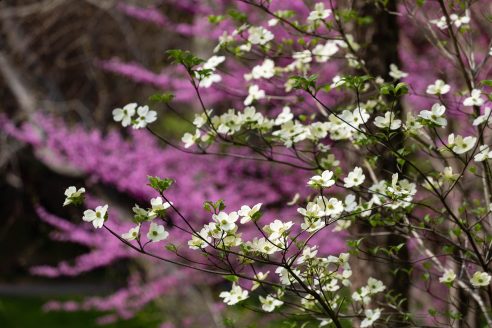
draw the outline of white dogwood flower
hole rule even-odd
[[[248,39],[249,43],[256,45],[256,44],[263,45],[274,39],[274,35],[268,30],[260,26],[253,26],[248,29],[249,34]]]
[[[397,79],[401,79],[407,77],[408,75],[408,73],[401,71],[396,64],[390,64],[390,70],[389,75],[393,78],[397,80]]]
[[[163,225],[160,225],[153,222],[151,222],[147,236],[148,239],[153,242],[158,242],[164,240],[169,236],[169,232],[166,231]]]
[[[96,210],[89,209],[84,211],[82,219],[87,222],[92,222],[93,226],[96,228],[101,228],[107,218],[108,205],[104,205],[102,206],[98,206],[94,209]]]
[[[139,106],[137,109],[137,117],[132,125],[134,129],[146,128],[147,124],[154,122],[157,118],[157,114],[154,110],[149,110],[149,108],[146,104],[145,106]]]
[[[386,288],[382,281],[378,280],[374,278],[370,277],[368,280],[367,285],[367,287],[369,294],[375,294],[384,291]]]
[[[432,84],[428,86],[426,91],[428,94],[437,95],[443,95],[449,92],[450,90],[450,86],[440,79],[438,79]]]
[[[244,105],[248,106],[252,104],[254,102],[252,101],[259,100],[265,98],[265,91],[260,89],[258,85],[254,84],[256,85],[251,85],[248,90],[248,95],[244,101]]]
[[[129,126],[132,122],[132,118],[134,115],[136,111],[136,109],[138,105],[135,103],[131,103],[126,105],[122,108],[117,108],[112,111],[114,121],[119,122],[121,121],[122,126],[125,127]]]
[[[439,278],[439,282],[443,283],[447,283],[447,284],[451,283],[455,280],[457,276],[455,272],[453,270],[449,269],[445,269],[443,275]]]
[[[233,285],[230,291],[224,291],[219,294],[219,297],[224,299],[222,300],[228,305],[233,305],[246,299],[247,299],[248,295],[249,294],[247,290],[243,290],[239,285],[233,284]]]
[[[471,136],[463,137],[459,135],[455,136],[454,134],[450,134],[448,137],[448,146],[454,153],[458,154],[462,154],[467,152],[472,149],[476,142],[477,138]]]
[[[283,107],[282,111],[277,117],[274,122],[275,125],[281,125],[292,120],[294,116],[293,115],[291,112],[291,111],[290,107],[286,106],[284,107]]]
[[[290,221],[286,222],[282,222],[282,221],[277,219],[267,225],[262,229],[268,233],[271,240],[276,240],[283,236],[294,224]]]
[[[269,59],[265,59],[263,63],[254,67],[251,72],[251,77],[254,79],[268,79],[272,78],[275,74],[275,64],[273,60]]]
[[[485,161],[483,160],[488,160],[492,159],[492,151],[490,150],[488,145],[481,145],[478,152],[477,153],[474,157],[474,160],[478,162]]]
[[[476,271],[478,272],[475,272],[470,280],[470,283],[475,287],[489,286],[491,280],[491,276],[488,273],[484,272]]]
[[[441,105],[437,103],[432,106],[431,111],[427,110],[423,110],[419,113],[419,117],[420,117],[425,120],[433,123],[437,125],[442,127],[447,125],[447,121],[446,118],[442,117],[444,114],[446,110],[445,106]]]
[[[307,20],[310,21],[322,20],[328,18],[331,14],[331,10],[329,9],[325,9],[324,4],[320,2],[315,4],[314,10],[310,12],[308,17]]]
[[[374,324],[374,322],[378,320],[380,318],[381,314],[381,309],[376,309],[374,310],[370,309],[366,309],[364,313],[366,317],[365,317],[361,323],[360,327],[362,328],[369,327]]]
[[[135,240],[138,236],[140,228],[140,225],[137,226],[132,228],[128,231],[128,232],[121,235],[122,238],[128,241]]]
[[[199,129],[197,129],[194,134],[188,133],[190,132],[185,133],[181,139],[181,140],[184,144],[184,147],[187,148],[191,147],[193,145],[200,139],[201,133]]]
[[[391,130],[395,130],[401,127],[401,120],[397,119],[396,118],[394,113],[392,112],[386,112],[384,116],[379,116],[375,117],[374,121],[374,125],[380,128],[388,128]]]
[[[473,89],[470,96],[465,99],[464,98],[463,105],[466,106],[479,106],[483,105],[485,101],[484,100],[481,96],[481,90],[477,89]]]
[[[488,122],[489,118],[490,120],[491,112],[491,108],[487,107],[486,107],[483,114],[477,117],[473,122],[473,126],[477,126],[482,124],[483,123]]]
[[[320,187],[324,188],[328,188],[335,184],[335,180],[332,179],[333,175],[333,172],[329,170],[324,170],[321,175],[316,175],[312,177],[311,178],[308,182],[308,185],[314,188],[318,188]]]
[[[242,217],[240,221],[241,225],[251,221],[259,211],[263,203],[259,203],[255,205],[252,208],[244,204],[238,212],[239,216],[241,216]]]
[[[64,200],[63,206],[64,206],[75,203],[76,204],[81,203],[83,199],[83,195],[85,192],[85,188],[80,188],[78,189],[74,186],[70,186],[65,190],[64,194],[66,197],[65,202]]]
[[[239,216],[237,212],[230,212],[229,214],[225,212],[219,212],[217,215],[215,214],[212,216],[215,222],[216,221],[219,227],[222,231],[229,231],[233,230],[236,226],[235,222],[236,222]]]
[[[339,49],[336,43],[334,42],[328,42],[324,45],[320,44],[316,45],[312,50],[312,54],[314,55],[316,61],[320,63],[327,62],[333,55],[337,53]]]
[[[363,171],[360,167],[355,167],[353,171],[350,172],[346,178],[344,178],[344,186],[347,188],[351,188],[357,186],[358,186],[364,182],[365,178]]]
[[[172,205],[172,203],[166,202],[165,203],[161,197],[155,197],[157,198],[152,198],[150,201],[151,205],[151,209],[148,213],[149,217],[153,218],[161,214]]]
[[[259,296],[259,299],[262,306],[262,310],[266,312],[272,312],[276,309],[275,308],[282,306],[284,302],[279,300],[275,298],[268,294],[266,298],[261,296]]]

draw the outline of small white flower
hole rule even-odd
[[[192,234],[192,239],[188,241],[189,248],[195,250],[204,248],[208,246],[208,245],[212,240],[212,239],[209,235],[210,230],[208,226],[204,226],[198,233],[198,235]]]
[[[169,232],[165,231],[165,229],[163,225],[159,225],[153,222],[150,225],[149,230],[147,234],[147,238],[151,241],[154,242],[158,242],[164,240],[169,236]]]
[[[314,247],[306,247],[304,248],[301,256],[300,255],[297,261],[298,264],[302,264],[308,260],[315,258],[315,255],[316,257],[318,251],[317,246],[312,246]]]
[[[475,287],[489,286],[491,280],[491,276],[488,273],[484,272],[476,271],[478,272],[475,272],[470,280],[470,283]]]
[[[241,216],[242,217],[240,221],[241,224],[244,224],[252,220],[256,213],[258,213],[263,203],[259,203],[255,205],[252,208],[244,204],[238,212],[239,216]]]
[[[222,231],[229,231],[233,230],[236,226],[235,222],[237,221],[238,217],[239,217],[237,212],[232,212],[228,214],[225,212],[219,212],[217,215],[215,214],[212,216],[215,222],[216,221]]]
[[[212,86],[212,84],[220,82],[222,79],[222,77],[218,74],[212,72],[209,75],[202,77],[200,81],[199,82],[199,86],[204,88],[208,88]]]
[[[263,230],[265,230],[269,235],[270,239],[275,241],[276,240],[283,236],[294,224],[290,221],[286,222],[285,223],[277,219],[276,219],[268,225],[264,226]]]
[[[154,217],[160,214],[164,211],[170,207],[171,207],[172,203],[167,202],[163,202],[163,199],[160,197],[155,197],[157,198],[152,198],[150,202],[152,210],[148,212],[150,217]]]
[[[255,278],[260,281],[262,281],[266,279],[270,272],[270,271],[265,272],[267,273],[259,272],[256,275],[255,273]],[[261,284],[262,283],[255,280],[252,285],[251,290],[252,291],[253,291],[258,288]]]
[[[298,213],[299,213],[305,217],[312,218],[319,218],[325,215],[325,214],[322,208],[318,204],[313,202],[309,202],[306,207],[307,208],[299,208],[297,209]]]
[[[472,149],[475,144],[477,139],[476,137],[468,136],[463,138],[463,137],[459,135],[455,136],[454,134],[450,134],[448,137],[448,146],[454,153],[458,154],[462,154],[467,152]]]
[[[63,206],[65,206],[74,203],[78,203],[82,201],[82,197],[85,192],[85,188],[80,188],[77,190],[75,186],[70,186],[65,190],[64,194],[66,197],[65,202],[64,200]]]
[[[374,278],[370,277],[368,280],[367,285],[367,289],[370,295],[371,294],[375,294],[384,291],[386,288],[383,283],[383,282]]]
[[[265,93],[264,91],[260,89],[258,85],[251,85],[248,90],[248,95],[246,99],[244,101],[244,105],[248,106],[252,104],[254,102],[253,101],[265,98]]]
[[[337,75],[332,78],[332,83],[330,84],[330,88],[336,88],[345,85],[346,81],[341,77],[338,75]]]
[[[367,304],[371,301],[367,287],[363,287],[359,290],[354,292],[351,297],[352,297],[353,300],[357,302],[362,302],[363,304]]]
[[[345,179],[344,177],[344,186],[347,188],[351,188],[355,186],[357,186],[363,183],[365,179],[365,176],[362,169],[360,167],[356,167],[352,172],[351,171]]]
[[[196,143],[196,141],[200,139],[201,134],[199,129],[198,128],[195,132],[195,134],[188,133],[188,132],[184,134],[181,140],[184,144],[185,149],[190,147]]]
[[[157,117],[157,113],[154,111],[148,109],[150,108],[147,105],[143,106],[139,106],[137,109],[137,118],[135,119],[135,123],[133,124],[133,128],[136,129],[145,128],[148,124],[153,122],[156,121]]]
[[[459,28],[463,25],[465,25],[469,23],[470,21],[470,17],[466,15],[461,17],[455,14],[451,14],[450,17],[450,19],[454,24],[457,28]]]
[[[467,98],[463,101],[464,106],[479,106],[483,105],[485,101],[484,100],[481,96],[481,90],[477,89],[473,89],[471,93],[471,96]]]
[[[224,62],[225,58],[224,56],[211,56],[200,68],[199,66],[198,70],[205,69],[213,71],[211,73],[206,76],[201,78],[199,82],[199,86],[204,88],[208,88],[214,83],[220,82],[223,78],[221,76],[215,73],[214,73],[217,66]],[[195,72],[195,75],[198,79],[201,75],[197,72]]]
[[[442,127],[447,125],[447,121],[443,116],[446,110],[445,106],[441,105],[437,103],[432,106],[431,111],[426,110],[422,110],[419,114],[420,115],[418,116],[427,121],[429,121],[437,125]]]
[[[274,122],[275,125],[281,125],[292,120],[294,116],[293,115],[291,112],[291,111],[290,107],[286,106],[284,107],[283,107],[282,111],[277,117]]]
[[[263,311],[268,312],[272,312],[274,311],[276,307],[280,307],[284,302],[279,300],[275,298],[268,294],[266,298],[261,296],[259,296],[260,304],[261,302]]]
[[[432,20],[430,21],[431,23],[436,25],[438,28],[442,30],[448,28],[446,19],[443,15],[440,19],[436,20]]]
[[[337,217],[340,213],[342,213],[344,209],[343,204],[343,202],[333,197],[326,201],[325,197],[321,198],[322,197],[318,198],[317,203],[323,210],[324,208],[324,214],[327,216]]]
[[[309,21],[323,20],[331,15],[331,10],[329,9],[325,9],[324,4],[322,3],[316,3],[314,9],[314,11],[311,11],[307,19]]]
[[[439,279],[439,282],[444,283],[452,283],[456,278],[457,277],[454,271],[450,269],[446,269],[443,274]]]
[[[294,52],[292,56],[292,57],[295,61],[296,64],[294,65],[301,64],[306,64],[311,62],[312,60],[312,55],[310,51],[308,50],[302,50],[304,51]]]
[[[451,87],[442,80],[439,79],[435,81],[435,83],[428,86],[426,91],[428,94],[437,95],[443,95],[449,92]]]
[[[126,127],[131,124],[133,115],[134,115],[136,111],[137,105],[136,103],[131,103],[126,105],[122,108],[117,108],[112,111],[114,121],[119,122],[121,121],[122,127]]]
[[[233,305],[237,303],[246,299],[247,299],[248,295],[248,291],[247,290],[243,290],[239,285],[233,284],[231,291],[227,292],[228,291],[221,292],[219,295],[220,298],[223,298],[224,303],[228,305]]]
[[[274,39],[274,35],[268,30],[262,27],[251,26],[248,30],[249,33],[248,40],[251,44],[256,44],[263,45]]]
[[[254,79],[268,79],[272,78],[275,74],[275,64],[273,60],[269,59],[265,59],[263,63],[254,67],[251,73],[251,77]]]
[[[314,47],[312,51],[312,53],[314,56],[316,61],[322,63],[327,61],[331,58],[330,57],[337,53],[339,49],[336,43],[334,42],[327,42],[325,45],[319,44]]]
[[[474,160],[478,162],[485,161],[483,160],[488,160],[492,159],[492,151],[490,150],[488,145],[481,145],[478,152],[474,157]]]
[[[108,205],[103,205],[105,206],[97,206],[95,210],[90,209],[85,211],[82,219],[87,222],[92,222],[93,226],[96,228],[101,228],[103,225],[107,217]]]
[[[138,237],[139,232],[140,228],[140,225],[137,226],[132,228],[128,231],[128,232],[121,235],[122,238],[129,241],[134,240]]]
[[[225,61],[225,57],[223,56],[212,56],[202,65],[203,69],[214,69],[219,65]]]
[[[329,170],[324,170],[321,175],[317,175],[312,177],[308,182],[308,185],[315,188],[321,187],[324,188],[328,188],[335,184],[335,180],[332,179],[333,175],[333,172]]]
[[[491,113],[491,108],[487,107],[486,107],[484,111],[484,114],[477,117],[473,122],[473,126],[477,126],[482,124],[482,123],[486,122],[490,119]]]
[[[408,76],[408,73],[402,71],[394,64],[390,64],[390,70],[389,74],[392,78],[397,79],[399,79],[404,78]]]
[[[453,173],[453,171],[452,167],[445,167],[442,173],[442,177],[446,180],[451,181],[455,181],[459,176],[459,174],[457,174]]]
[[[392,112],[386,112],[384,117],[380,116],[375,117],[374,121],[374,125],[380,128],[388,128],[391,130],[395,130],[400,128],[401,126],[401,120],[395,118],[395,114]]]
[[[155,197],[157,198],[152,198],[150,202],[151,204],[152,210],[156,211],[160,211],[168,209],[170,206],[171,208],[172,203],[166,202],[164,203],[162,198],[160,197]]]
[[[374,310],[370,309],[366,309],[364,313],[365,313],[366,318],[362,321],[360,327],[363,328],[368,327],[374,324],[374,322],[378,320],[380,318],[381,314],[381,309],[376,309]]]

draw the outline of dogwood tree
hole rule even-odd
[[[176,112],[171,92],[152,97],[160,105],[125,105],[113,111],[114,119],[124,127],[144,128],[169,146],[197,155],[226,155],[242,160],[265,161],[310,172],[305,182],[313,192],[307,197],[294,196],[290,204],[297,207],[298,217],[280,217],[267,223],[262,220],[262,203],[245,203],[235,208],[228,207],[227,195],[203,203],[204,225],[193,221],[173,200],[173,178],[149,176],[149,187],[156,191],[146,207],[133,207],[133,226],[125,232],[104,223],[111,219],[111,209],[103,204],[84,212],[83,220],[105,230],[133,250],[161,261],[224,277],[231,286],[217,295],[229,306],[241,305],[265,312],[277,312],[290,318],[293,325],[342,326],[492,326],[491,251],[491,198],[492,179],[489,161],[490,79],[491,36],[481,30],[490,24],[490,13],[478,9],[481,1],[376,1],[363,4],[342,1],[302,2],[292,4],[263,0],[234,0],[229,10],[208,17],[212,24],[228,23],[208,59],[203,59],[186,50],[170,49],[167,55],[189,81],[201,111],[190,123],[190,129],[178,144],[154,131],[151,123],[170,112]],[[413,64],[399,59],[395,49],[399,32],[389,30],[399,18],[424,36],[429,48],[424,59],[429,67],[439,55],[446,59],[448,71],[436,71],[430,82],[422,86],[411,79],[419,79],[418,70],[404,71]],[[335,229],[347,235],[347,250],[339,254],[319,255],[316,239]],[[212,109],[204,99],[208,89],[231,75],[242,83],[222,86],[230,96],[222,100],[228,108]],[[70,185],[65,204],[78,204],[89,190]],[[190,236],[185,244],[167,242],[175,229]],[[361,284],[356,278],[367,264],[373,271]],[[249,67],[245,76],[234,76],[237,65]],[[163,245],[159,250],[147,248],[150,243]],[[337,71],[324,74],[334,62]],[[245,229],[252,229],[256,235],[244,234]],[[420,308],[420,304],[433,304],[431,308]]]

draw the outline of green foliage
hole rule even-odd
[[[174,99],[175,95],[171,92],[165,92],[161,93],[156,93],[150,96],[149,99],[151,101],[157,103],[169,103]]]
[[[401,82],[396,85],[396,86],[390,83],[386,83],[381,86],[380,89],[380,94],[383,95],[389,95],[395,97],[400,97],[407,94],[409,90],[407,85],[405,83]]]
[[[226,207],[224,202],[223,199],[219,199],[219,200],[215,202],[211,201],[205,201],[203,205],[203,208],[207,211],[211,212],[211,213],[215,214],[219,212],[224,210],[225,208]]]
[[[231,9],[226,13],[232,18],[232,20],[239,24],[243,24],[247,22],[247,15],[244,13],[237,10]]]
[[[201,64],[205,62],[204,60],[194,55],[189,51],[188,50],[184,51],[179,49],[173,49],[166,52],[174,64],[180,64],[184,66],[189,72],[196,66]]]
[[[293,81],[292,87],[295,89],[298,89],[307,91],[314,94],[317,92],[316,81],[317,83],[318,76],[319,75],[315,74],[308,77],[298,76],[293,76],[289,79]]]
[[[170,188],[174,181],[173,179],[165,178],[164,179],[157,177],[148,176],[149,183],[148,185],[158,192],[161,193]]]

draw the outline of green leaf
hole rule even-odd
[[[201,64],[205,62],[203,59],[201,59],[194,55],[189,51],[185,51],[178,49],[171,49],[166,52],[173,63],[182,65],[189,71],[194,67]]]
[[[492,87],[492,80],[483,80],[479,83],[486,86]]]
[[[174,253],[178,252],[177,251],[177,247],[173,244],[169,244],[165,246],[166,249]]]
[[[164,179],[157,177],[148,176],[149,186],[160,193],[170,188],[173,183],[175,182],[173,179],[165,178]]]
[[[163,93],[157,93],[150,96],[149,99],[150,101],[158,103],[169,103],[173,100],[175,96],[173,93],[169,92],[165,92]]]
[[[223,278],[229,281],[234,282],[236,282],[240,279],[235,275],[224,275]]]

